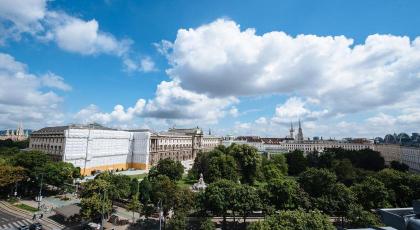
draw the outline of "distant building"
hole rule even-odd
[[[30,135],[30,149],[42,151],[52,156],[54,159],[72,163],[75,167],[80,167],[82,175],[88,175],[97,170],[125,170],[130,168],[139,169],[146,169],[155,164],[161,159],[168,158],[179,161],[190,160],[194,159],[199,151],[207,151],[212,149],[221,143],[221,139],[213,136],[203,135],[202,131],[198,128],[192,129],[170,129],[168,132],[156,133],[149,130],[118,130],[109,128],[96,124],[88,125],[75,125],[51,127],[47,127],[34,132]]]
[[[386,165],[388,165],[391,163],[389,162],[396,161],[401,162],[402,158],[401,157],[402,155],[401,146],[396,144],[376,144],[375,147],[375,151],[378,151],[384,159]]]
[[[20,122],[16,130],[6,130],[6,131],[5,135],[0,136],[0,140],[7,140],[9,139],[15,141],[20,141],[28,139],[28,131],[25,132],[22,122],[21,124]]]

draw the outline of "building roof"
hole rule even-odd
[[[82,125],[78,124],[74,124],[63,126],[46,127],[41,129],[34,132],[31,133],[33,134],[52,133],[61,133],[70,128],[79,129],[87,129],[106,130],[115,130],[117,129],[108,128],[96,123],[93,123],[91,124]]]

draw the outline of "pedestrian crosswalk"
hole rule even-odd
[[[26,226],[32,224],[32,222],[30,220],[26,219],[21,219],[19,220],[5,224],[4,224],[0,226],[0,230],[14,230],[21,226]]]

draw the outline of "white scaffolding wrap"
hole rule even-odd
[[[115,130],[87,129],[70,128],[65,131],[65,137],[64,160],[73,164],[77,167],[86,168],[90,168],[103,166],[118,165],[137,163],[148,164],[148,159],[150,136],[150,132],[146,131],[142,132],[134,132]]]

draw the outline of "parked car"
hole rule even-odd
[[[21,230],[30,230],[29,226],[20,226],[16,229]]]
[[[29,230],[42,230],[43,229],[41,224],[39,223],[34,223],[29,226]]]

